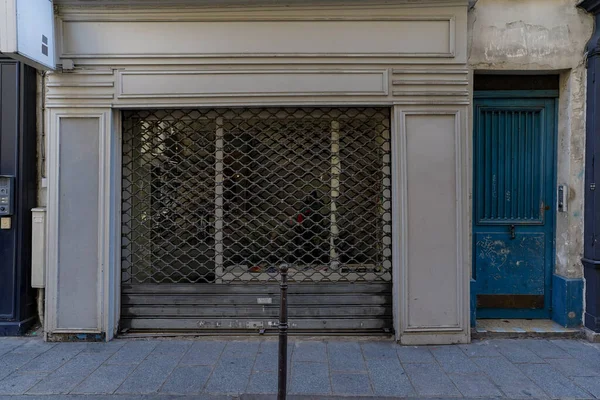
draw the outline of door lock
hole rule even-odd
[[[511,225],[510,226],[510,239],[513,240],[516,238],[515,227],[515,225],[513,224]]]

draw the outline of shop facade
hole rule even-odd
[[[477,316],[552,318],[564,325],[577,325],[583,310],[580,229],[583,201],[573,194],[583,185],[577,171],[583,150],[564,142],[581,143],[585,120],[578,105],[585,90],[585,68],[518,63],[521,52],[501,62],[494,59],[501,45],[510,46],[515,37],[504,40],[486,22],[496,6],[487,1],[370,2],[263,4],[179,2],[166,6],[154,1],[101,2],[96,5],[56,0],[57,72],[46,75],[44,95],[48,186],[41,189],[47,208],[46,339],[81,338],[109,340],[122,332],[156,333],[267,334],[276,330],[278,266],[289,264],[291,332],[298,334],[393,334],[404,344],[466,343]],[[551,12],[568,10],[578,25],[563,39],[559,25],[553,38],[583,61],[583,49],[593,26],[590,15],[558,0]],[[568,192],[559,211],[557,185]],[[489,69],[503,69],[495,78],[478,72]],[[506,75],[511,88],[499,86],[497,77]],[[523,46],[531,53],[540,42],[529,41]],[[523,71],[545,77],[522,79]],[[509,162],[517,155],[523,165]]]

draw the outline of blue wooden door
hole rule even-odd
[[[474,291],[477,307],[477,318],[549,318],[551,313],[551,278],[554,254],[555,172],[555,100],[551,98],[498,98],[487,92],[475,94],[474,109],[473,266]]]

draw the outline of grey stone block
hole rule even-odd
[[[534,353],[526,348],[520,340],[515,340],[507,339],[505,340],[499,340],[495,341],[498,351],[510,361],[513,363],[544,363],[544,360],[539,357]]]
[[[428,347],[420,346],[422,347],[408,346],[397,346],[397,353],[400,360],[402,364],[409,363],[435,363],[435,360],[430,352]]]
[[[255,361],[253,370],[254,372],[263,371],[278,371],[278,343],[275,341],[263,341],[260,345]],[[291,361],[293,357],[294,343],[288,343],[287,350],[288,348],[287,357],[288,371],[291,371]]]
[[[331,377],[331,381],[333,392],[334,394],[343,395],[372,395],[372,390],[370,381],[368,375],[366,374],[333,373]]]
[[[600,380],[596,377],[574,377],[573,380],[577,385],[585,390],[595,397],[595,398],[600,399]]]
[[[76,387],[72,391],[73,394],[112,394],[125,380],[135,367],[134,365],[105,365],[107,364],[101,366]]]
[[[158,391],[167,378],[177,365],[182,356],[183,349],[179,348],[178,354],[164,353],[168,349],[163,348],[163,352],[152,353],[146,357],[129,376],[118,389],[116,393],[125,394],[140,394],[153,393]]]
[[[343,371],[366,372],[366,367],[360,345],[355,342],[331,342],[327,343],[330,367],[332,371]]]
[[[440,367],[436,364],[405,364],[404,368],[418,394],[424,396],[447,396],[449,397],[460,396],[460,394],[452,382],[444,373]]]
[[[216,366],[206,386],[205,392],[216,393],[238,394],[243,393],[248,384],[254,362],[254,358],[247,358],[235,357],[225,358],[223,356]]]
[[[28,390],[40,381],[46,374],[25,374],[13,373],[0,381],[0,395],[22,395]]]
[[[199,341],[193,343],[191,347],[181,360],[181,365],[212,365],[216,364],[227,342],[217,341]]]
[[[379,358],[367,360],[367,367],[372,384],[373,389],[375,394],[381,396],[411,396],[415,394],[414,390],[408,378],[397,357],[393,358]]]
[[[482,372],[464,353],[461,349],[455,346],[441,346],[439,347],[433,347],[429,349],[438,362],[447,373],[462,374],[477,374]]]
[[[458,347],[469,357],[497,357],[502,356],[491,342],[486,340],[487,341],[474,341],[470,344],[466,345],[459,345]]]
[[[19,346],[12,351],[13,353],[17,353],[21,354],[25,353],[30,354],[34,354],[38,355],[43,353],[56,346],[58,344],[54,343],[45,342],[40,338],[36,339],[30,340],[20,346]]]
[[[546,393],[534,383],[524,375],[522,371],[503,357],[482,357],[472,359],[488,376],[508,397],[515,398],[543,398],[547,397]]]
[[[484,373],[491,377],[493,381],[497,384],[507,381],[523,378],[522,372],[518,368],[503,357],[481,357],[473,360]]]
[[[46,343],[37,338],[32,340],[26,340],[19,346],[15,347],[10,351],[0,356],[0,380],[6,377],[40,355],[56,346],[54,343]],[[13,343],[13,341],[7,341],[7,343]]]
[[[255,358],[258,351],[260,345],[260,341],[232,341],[227,343],[224,349],[221,357],[226,359],[233,358]]]
[[[290,393],[303,394],[330,394],[331,392],[328,364],[324,363],[304,362],[293,362],[292,367],[292,378],[291,382]],[[295,353],[299,348],[295,348]]]
[[[388,358],[397,359],[398,357],[396,350],[398,346],[393,342],[389,342],[372,342],[362,343],[361,346],[363,353],[363,355],[366,360],[373,359],[377,359]]]
[[[4,344],[0,342],[0,357],[4,354],[9,352],[13,350],[16,346],[8,345],[9,344]]]
[[[521,339],[521,344],[526,348],[534,353],[538,356],[544,359],[551,359],[572,358],[572,355],[571,355],[555,344],[547,340],[541,339]]]
[[[159,341],[133,341],[127,343],[122,347],[111,357],[107,361],[108,364],[139,364],[148,356],[157,345]]]
[[[200,393],[203,389],[213,369],[211,366],[183,366],[175,369],[168,378],[160,390],[160,392],[166,393],[185,394],[193,394]]]
[[[150,354],[150,356],[160,357],[164,356],[169,357],[175,357],[180,359],[190,348],[192,345],[192,341],[160,341]]]
[[[42,380],[27,392],[30,394],[66,394],[72,390],[106,360],[108,356],[104,354],[82,353],[79,354]]]
[[[550,341],[560,347],[582,363],[595,370],[600,371],[600,364],[598,360],[600,360],[600,352],[594,344],[579,340],[574,340],[560,339]]]
[[[506,384],[496,384],[508,398],[513,399],[543,399],[548,397],[543,390],[536,385],[531,382],[523,381],[519,381],[515,382],[510,382]]]
[[[0,358],[0,380],[6,377],[24,365],[25,365],[33,359],[39,355],[36,353],[17,353],[10,351],[12,352],[7,353]]]
[[[239,397],[235,396],[223,395],[212,394],[206,393],[200,393],[202,394],[197,394],[186,396],[170,394],[150,394],[142,396],[142,400],[205,400],[239,400]],[[111,398],[107,400],[112,400]]]
[[[573,353],[577,354],[583,352],[589,352],[594,346],[589,343],[580,340],[568,339],[553,339],[549,341],[561,348],[565,351],[569,353]]]
[[[35,372],[33,373],[44,372],[52,372],[61,366],[81,352],[85,346],[81,346],[81,344],[73,343],[60,343],[40,355],[18,370],[23,373]]]
[[[525,372],[528,377],[539,386],[553,398],[573,398],[580,399],[589,398],[589,394],[578,387],[570,380],[566,377],[559,373],[549,365],[529,364],[523,364],[519,366],[521,370]]]
[[[294,346],[293,359],[294,362],[327,362],[327,354],[326,343],[319,341],[297,341]]]
[[[564,375],[570,377],[574,377],[578,376],[583,377],[594,377],[592,376],[600,377],[600,372],[596,368],[592,368],[588,365],[580,360],[578,359],[573,358],[569,359],[546,359],[547,363],[560,372]]]
[[[125,340],[113,340],[109,342],[97,343],[87,343],[82,352],[99,353],[111,355],[115,353],[123,347],[128,342]]]
[[[13,347],[17,347],[28,342],[32,340],[37,340],[35,339],[31,339],[27,337],[17,337],[3,336],[5,337],[0,337],[0,347],[2,346],[9,345]]]
[[[25,396],[27,400],[106,400],[180,400],[184,399],[197,400],[239,400],[238,397],[212,395],[210,394],[202,394],[182,397],[181,395],[161,394],[149,394],[145,395],[125,395],[121,396],[111,395],[53,395],[49,396],[43,395],[38,396],[30,395]],[[0,400],[15,400],[15,396],[4,396],[0,395]]]
[[[14,350],[16,348],[24,344],[28,341],[27,339],[19,338],[14,338],[10,337],[12,338],[0,338],[0,357],[4,354]]]
[[[276,372],[258,372],[252,374],[248,385],[246,391],[247,393],[258,394],[262,394],[277,393],[278,387],[278,376]],[[288,382],[290,381],[289,377],[290,375],[288,372]]]
[[[503,393],[491,382],[489,378],[483,375],[453,374],[448,374],[449,378],[453,381],[458,390],[466,397],[490,398],[491,397],[502,397]]]

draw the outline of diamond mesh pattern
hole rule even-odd
[[[230,109],[126,111],[123,117],[122,246],[122,282],[129,284],[156,283],[249,283],[277,280],[277,267],[284,262],[290,265],[290,280],[308,282],[379,282],[391,280],[391,239],[390,116],[387,108],[249,108]]]

